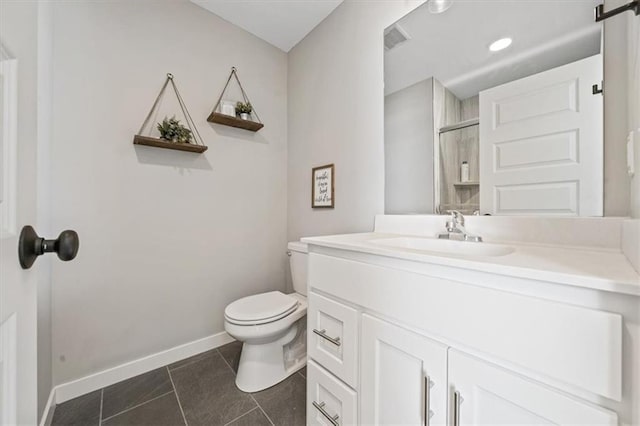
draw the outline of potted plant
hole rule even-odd
[[[170,120],[166,117],[163,119],[162,123],[158,123],[157,128],[160,133],[160,138],[174,143],[191,143],[192,135],[191,130],[180,124],[180,120],[177,120],[174,115]]]
[[[251,116],[250,115],[253,109],[251,103],[249,102],[245,103],[241,102],[237,102],[236,107],[236,113],[240,115],[241,119],[246,120],[250,120]]]

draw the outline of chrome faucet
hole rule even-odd
[[[476,242],[482,242],[482,237],[468,233],[464,226],[465,220],[463,214],[456,210],[448,210],[447,212],[452,216],[447,220],[446,225],[447,232],[438,234],[438,239],[445,239]]]

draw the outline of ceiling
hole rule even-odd
[[[194,3],[264,40],[286,52],[290,50],[337,7],[341,4],[343,0],[189,0]]]
[[[426,6],[421,6],[396,23],[409,35],[411,39],[385,52],[385,94],[389,94],[430,77],[434,77],[461,99],[476,95],[479,91],[565,64],[599,53],[601,44],[601,25],[594,22],[593,8],[602,0],[454,0],[452,7],[442,14],[431,14]],[[513,39],[512,45],[506,49],[498,52],[490,52],[488,47],[493,41],[507,36]]]

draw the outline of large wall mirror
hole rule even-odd
[[[602,24],[594,22],[594,10],[599,1],[560,1],[430,0],[385,30],[385,207],[387,214],[429,214],[457,210],[467,214],[603,216],[604,153]]]

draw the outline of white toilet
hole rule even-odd
[[[288,245],[288,253],[294,291],[291,295],[275,291],[248,296],[231,303],[225,308],[225,331],[237,340],[243,342],[243,346],[236,378],[236,387],[245,392],[256,392],[275,385],[306,365],[307,262],[308,250],[305,243],[291,241]]]

